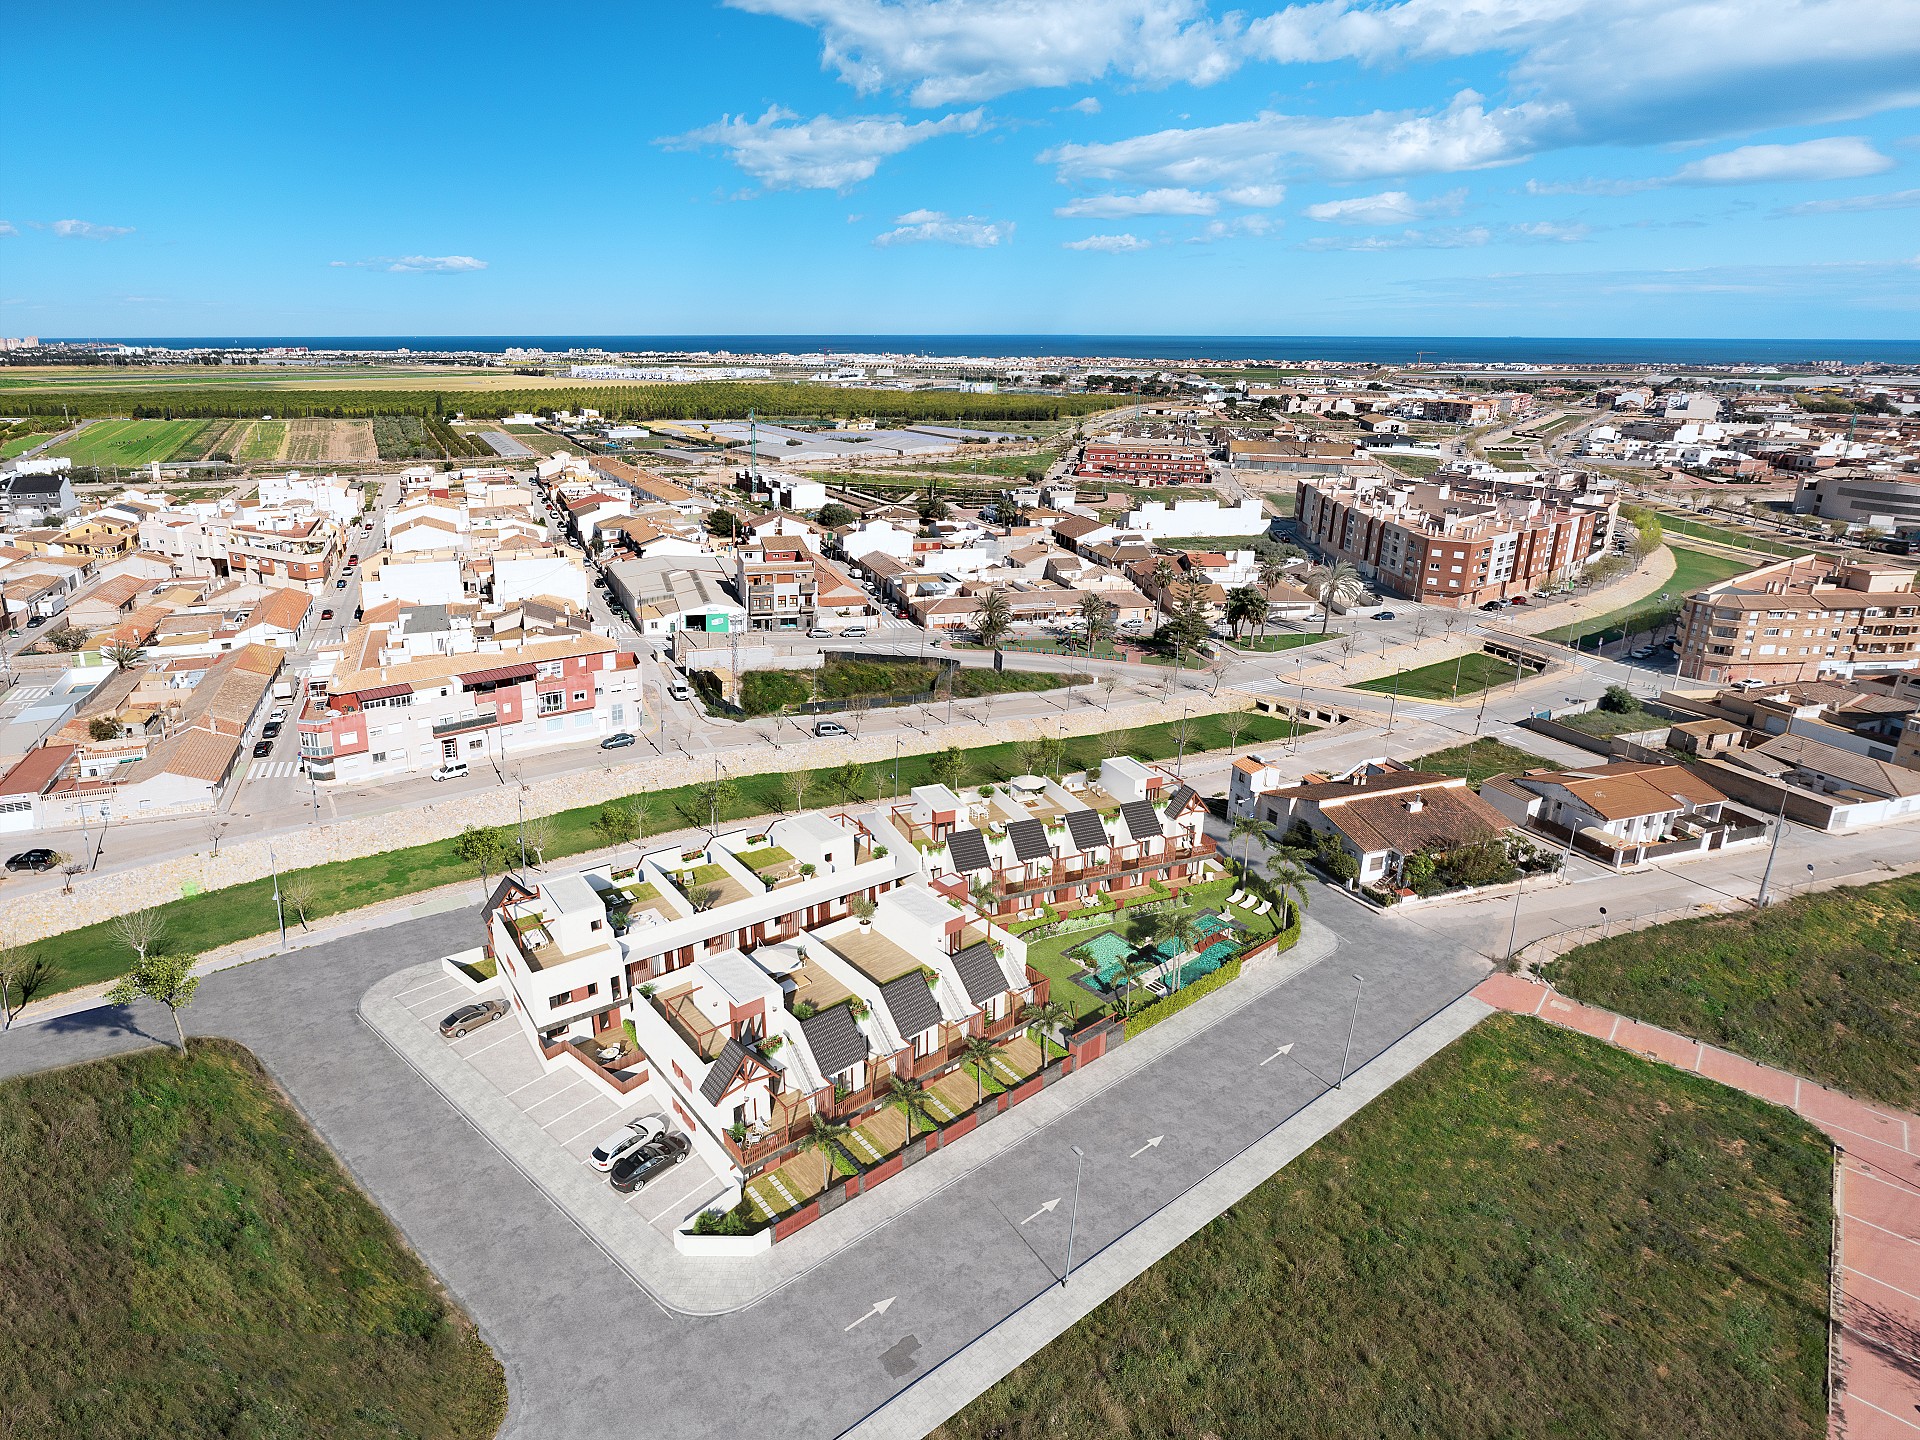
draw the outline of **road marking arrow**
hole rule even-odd
[[[1051,1212],[1061,1203],[1061,1197],[1056,1197],[1041,1205],[1035,1212],[1018,1223],[1023,1226],[1031,1221]]]
[[[1273,1060],[1289,1054],[1293,1048],[1293,1042],[1289,1042],[1278,1049],[1271,1055],[1259,1063],[1263,1067]]]
[[[850,1332],[869,1319],[875,1316],[884,1314],[894,1302],[897,1297],[888,1297],[874,1303],[870,1310],[843,1329],[843,1333]]]
[[[1136,1158],[1148,1150],[1159,1146],[1164,1138],[1164,1135],[1157,1135],[1147,1140],[1140,1148],[1130,1154],[1128,1158]]]

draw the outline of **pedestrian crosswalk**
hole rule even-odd
[[[300,763],[296,760],[253,761],[246,777],[248,782],[289,777],[297,771]]]

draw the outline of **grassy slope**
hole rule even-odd
[[[1544,633],[1538,638],[1570,644],[1591,639],[1599,633],[1606,641],[1649,630],[1670,619],[1684,595],[1752,568],[1763,561],[1740,560],[1670,545],[1676,564],[1674,574],[1664,587],[1669,598],[1663,602],[1657,594],[1633,603]]]
[[[1408,698],[1445,699],[1468,697],[1484,689],[1512,683],[1516,675],[1515,665],[1479,652],[1465,652],[1463,656],[1400,673],[1398,677],[1398,695]],[[1396,676],[1388,675],[1377,679],[1362,682],[1352,688],[1384,694],[1394,693]]]
[[[1854,1094],[1909,1109],[1920,1109],[1920,877],[1804,895],[1756,914],[1682,920],[1583,946],[1553,962],[1556,984],[1568,993],[1827,1083]]]
[[[1490,777],[1532,769],[1556,769],[1553,761],[1497,740],[1483,738],[1427,754],[1409,762],[1414,770],[1464,777],[1475,786]]]
[[[475,903],[481,898],[476,873],[457,858],[450,839],[284,874],[281,884],[312,890],[305,914],[311,920],[471,878]],[[275,930],[272,880],[258,880],[158,906],[168,922],[164,945],[180,953],[199,953]],[[38,945],[60,972],[47,993],[111,979],[123,972],[130,957],[103,922],[60,934]],[[1093,766],[1108,754],[1126,752],[1147,760],[1173,757],[1178,747],[1173,723],[1066,739],[1067,771]],[[688,785],[632,797],[646,808],[649,835],[707,821],[707,812]],[[720,810],[723,821],[777,812],[791,804],[782,774],[739,776],[737,799]],[[549,861],[603,847],[605,841],[592,829],[598,806],[565,811],[551,817],[552,838],[544,853]],[[967,783],[1001,781],[1023,771],[1015,743],[969,749]],[[1187,754],[1226,747],[1228,734],[1219,716],[1192,719]],[[1277,716],[1248,716],[1239,743],[1252,744],[1287,736],[1290,722]],[[900,791],[934,780],[931,756],[903,756],[899,763]],[[865,768],[861,796],[875,800],[883,783],[891,795],[893,768],[890,761]],[[828,784],[826,770],[816,770],[808,807],[844,803],[846,798]],[[298,918],[290,906],[287,924],[297,930]]]
[[[167,1049],[102,1061],[0,1085],[0,1147],[9,1173],[0,1198],[0,1356],[0,1431],[17,1436],[170,1437],[368,1436],[483,1437],[495,1433],[507,1401],[502,1368],[381,1216],[240,1047],[203,1040],[186,1059]]]
[[[1321,1440],[1496,1436],[1509,1440],[1727,1435],[1822,1437],[1831,1152],[1816,1131],[1784,1111],[1527,1018],[1494,1017],[1389,1092],[936,1431],[939,1440],[1021,1440],[1034,1436],[1311,1438]]]

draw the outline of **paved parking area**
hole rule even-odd
[[[549,1071],[536,1057],[516,1021],[503,1018],[455,1040],[441,1041],[547,1132],[557,1146],[554,1162],[587,1166],[587,1157],[598,1140],[636,1118],[663,1113],[649,1099],[623,1108],[583,1072],[568,1066]],[[629,1212],[669,1237],[688,1218],[725,1192],[727,1185],[697,1152],[625,1199]],[[442,974],[397,997],[405,1008],[427,1026],[435,1028],[447,1012],[474,997],[465,986]]]

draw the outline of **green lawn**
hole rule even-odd
[[[1160,549],[1167,552],[1211,552],[1218,553],[1252,549],[1256,540],[1270,540],[1270,536],[1264,532],[1260,535],[1228,535],[1170,538],[1157,542]]]
[[[255,423],[247,433],[243,446],[235,457],[237,461],[270,460],[278,456],[286,438],[287,422],[278,420],[262,420]]]
[[[1621,713],[1597,707],[1587,711],[1555,717],[1556,722],[1598,738],[1608,738],[1641,731],[1668,728],[1672,722],[1643,708],[1636,702],[1632,708]]]
[[[1278,514],[1284,516],[1293,516],[1297,499],[1297,492],[1288,492],[1267,492],[1265,498]]]
[[[1564,992],[1869,1098],[1909,1109],[1920,1108],[1920,876],[1800,896],[1757,913],[1689,919],[1619,935],[1575,949],[1552,963],[1551,974]],[[1782,883],[1799,877],[1775,874]]]
[[[1715,1436],[1824,1437],[1831,1149],[1821,1135],[1789,1112],[1525,1017],[1495,1016],[1423,1066],[937,1429],[937,1440],[1032,1440],[1065,1435],[1125,1440],[1414,1440],[1418,1436],[1556,1440]]]
[[[848,661],[835,659],[817,671],[759,670],[746,672],[742,680],[741,707],[747,716],[767,715],[795,708],[815,699],[853,701],[925,694],[937,688],[941,670],[938,664],[907,660],[864,659]],[[984,667],[962,667],[955,670],[951,687],[957,700],[1007,693],[1043,691],[1091,682],[1091,676],[1043,671],[997,671]]]
[[[1324,635],[1317,632],[1303,633],[1270,633],[1264,636],[1249,635],[1230,643],[1240,650],[1260,652],[1281,652],[1339,638],[1343,632],[1334,632]]]
[[[75,466],[134,466],[156,460],[167,461],[188,442],[199,435],[206,422],[199,420],[107,420],[89,426],[48,453],[70,459]]]
[[[49,433],[31,433],[10,437],[0,443],[0,459],[12,459],[37,446],[46,442],[50,437]]]
[[[1668,598],[1663,601],[1657,593],[1634,603],[1545,632],[1538,638],[1570,645],[1601,637],[1600,644],[1653,630],[1670,622],[1677,615],[1682,596],[1753,568],[1755,563],[1670,545],[1676,563],[1674,573],[1664,588]]]
[[[1378,451],[1373,453],[1376,460],[1406,475],[1417,477],[1429,476],[1439,469],[1443,462],[1442,457],[1412,454],[1396,454],[1392,452]]]
[[[1765,537],[1758,536],[1663,511],[1657,511],[1664,531],[1711,540],[1765,554],[1783,557],[1813,553],[1806,547],[1792,545]]]
[[[1414,770],[1463,777],[1475,786],[1494,776],[1534,769],[1556,769],[1553,761],[1488,737],[1470,742],[1427,754],[1409,762]]]
[[[0,1153],[7,1157],[0,1211],[0,1429],[15,1436],[153,1437],[408,1436],[437,1440],[483,1440],[494,1434],[507,1408],[503,1369],[424,1268],[243,1048],[207,1039],[185,1056],[159,1049],[0,1084]]]
[[[1516,677],[1516,665],[1478,651],[1472,651],[1455,658],[1399,673],[1397,683],[1399,696],[1420,699],[1450,699],[1473,695],[1482,690],[1512,683]],[[1352,688],[1384,694],[1395,693],[1396,677],[1390,675],[1359,683]],[[1521,678],[1527,678],[1534,672],[1522,671]]]
[[[451,839],[282,874],[281,885],[306,892],[305,916],[310,921],[463,880],[472,881],[474,902],[481,899],[479,876],[456,856]],[[272,879],[261,879],[173,901],[158,907],[168,922],[164,944],[178,953],[199,953],[275,931]],[[59,934],[36,945],[57,968],[56,978],[43,994],[109,980],[124,972],[131,956],[102,922]],[[1173,758],[1178,749],[1177,721],[1065,739],[1064,769],[1069,772],[1096,766],[1107,754],[1126,753],[1148,761]],[[708,823],[708,808],[694,784],[631,797],[646,813],[648,834]],[[719,809],[722,820],[746,819],[781,811],[791,805],[785,775],[772,773],[738,776],[735,795]],[[601,806],[563,811],[549,818],[552,835],[544,853],[550,862],[606,846],[592,824]],[[883,784],[891,794],[893,769],[889,762],[859,768],[846,778],[825,769],[814,770],[808,805],[847,803],[838,780],[857,780],[859,799],[875,800]],[[1025,770],[1017,743],[1007,742],[964,749],[967,767],[960,783],[1001,782]],[[1238,745],[1253,745],[1313,730],[1282,717],[1241,713]],[[1186,754],[1229,747],[1226,722],[1217,714],[1190,719]],[[936,780],[931,754],[899,759],[900,791]],[[289,909],[288,927],[299,930],[297,916]]]

